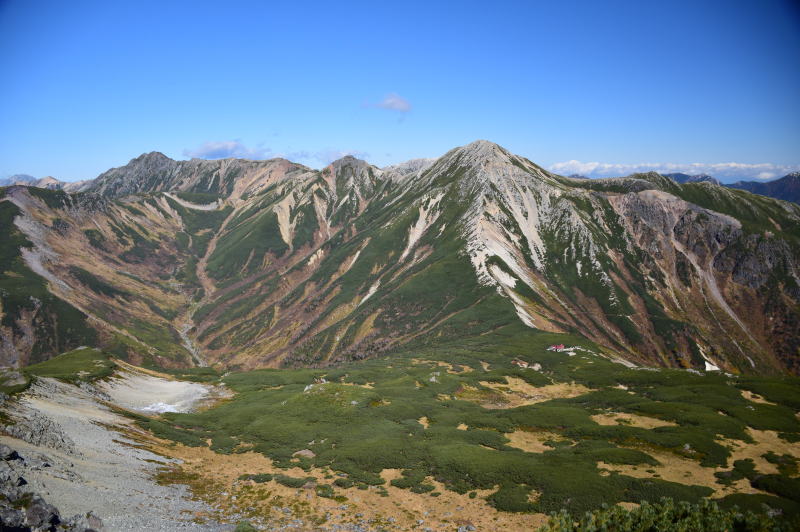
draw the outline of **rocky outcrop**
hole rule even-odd
[[[0,427],[1,431],[9,435],[35,445],[59,450],[68,454],[75,455],[80,454],[73,441],[62,429],[57,423],[33,409],[18,403],[15,407],[15,415],[24,422],[10,424]]]
[[[61,516],[57,508],[47,502],[39,495],[25,488],[29,484],[23,476],[26,469],[33,467],[51,467],[45,460],[33,458],[29,459],[6,445],[0,443],[0,530],[26,532],[24,531],[41,532],[47,531],[58,532],[64,531],[79,532],[99,532],[105,530],[102,520],[92,512],[67,518]]]

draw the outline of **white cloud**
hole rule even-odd
[[[270,149],[261,147],[249,148],[238,140],[232,141],[207,141],[197,148],[192,150],[186,149],[183,151],[183,155],[189,157],[194,157],[206,159],[236,158],[257,159],[265,159],[269,157],[271,153]]]
[[[401,113],[406,113],[410,111],[412,107],[408,100],[395,93],[391,93],[383,97],[385,98],[373,106],[377,107],[377,108],[400,112]]]
[[[770,179],[800,170],[800,165],[778,165],[770,163],[753,164],[732,162],[722,163],[653,163],[625,164],[594,162],[583,162],[575,160],[554,163],[548,168],[553,172],[564,175],[577,174],[584,175],[588,177],[612,177],[628,175],[632,173],[654,171],[662,173],[708,174],[723,181],[728,181],[758,179]]]

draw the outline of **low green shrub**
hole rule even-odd
[[[638,508],[627,510],[618,506],[604,507],[588,513],[578,520],[565,511],[551,516],[547,524],[539,529],[539,532],[573,532],[622,531],[694,532],[729,532],[733,531],[750,532],[788,532],[795,529],[791,524],[777,520],[764,514],[744,513],[735,508],[723,509],[714,502],[704,500],[696,504],[684,502],[674,502],[670,499],[663,499],[659,502],[653,503],[643,502]]]

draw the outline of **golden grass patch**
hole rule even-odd
[[[531,453],[542,453],[554,449],[544,443],[548,441],[566,441],[563,437],[555,433],[544,431],[528,431],[518,430],[504,435],[511,441],[506,445]]]
[[[413,365],[427,365],[444,368],[445,368],[448,374],[458,374],[469,373],[475,370],[471,367],[466,365],[461,365],[455,366],[449,363],[441,361],[434,361],[425,359],[413,358],[411,361]]]
[[[774,405],[776,404],[765,399],[761,396],[750,391],[742,389],[741,394],[746,400],[751,401],[756,403]]]
[[[788,454],[800,460],[800,443],[793,443],[783,440],[776,431],[762,431],[747,427],[747,431],[755,443],[749,443],[738,440],[724,439],[719,442],[731,449],[730,466],[735,460],[749,459],[753,460],[756,470],[761,473],[768,474],[779,474],[777,465],[769,462],[761,456],[771,451],[779,455]]]
[[[610,412],[592,415],[591,419],[600,425],[610,426],[619,425],[627,425],[640,428],[650,429],[668,426],[678,426],[673,422],[651,417],[628,413],[614,412]]]
[[[244,517],[259,526],[279,526],[301,517],[313,529],[323,525],[354,524],[367,519],[377,529],[390,524],[389,517],[400,531],[418,529],[418,520],[423,520],[427,528],[446,529],[471,524],[481,530],[533,530],[545,523],[548,517],[543,514],[517,514],[496,511],[484,498],[496,490],[479,490],[475,499],[448,490],[440,483],[428,477],[425,482],[435,485],[436,497],[390,486],[391,480],[402,477],[401,469],[384,469],[380,474],[387,484],[365,490],[334,487],[335,495],[347,498],[336,500],[318,496],[310,483],[302,488],[289,488],[274,481],[259,483],[249,480],[238,480],[242,475],[263,473],[282,474],[294,477],[314,477],[316,484],[331,484],[336,476],[326,469],[303,470],[299,468],[285,470],[275,467],[271,460],[258,453],[250,452],[222,455],[204,447],[191,447],[150,439],[150,445],[164,455],[182,460],[182,464],[163,469],[156,479],[162,483],[180,483],[188,486],[193,496],[215,508],[215,512],[197,517],[232,523]],[[276,511],[275,507],[288,508],[291,512]],[[389,496],[380,495],[384,488]]]
[[[560,398],[570,398],[580,396],[593,390],[577,383],[557,383],[544,386],[536,387],[517,377],[506,377],[507,384],[482,381],[481,385],[500,395],[500,397],[487,395],[485,403],[481,405],[487,408],[514,408],[519,406],[528,405]]]
[[[800,445],[782,440],[775,431],[760,431],[748,427],[748,432],[755,443],[726,439],[720,440],[721,444],[728,446],[731,451],[731,455],[728,460],[728,467],[702,467],[698,461],[668,452],[652,449],[637,449],[645,452],[660,462],[660,465],[623,465],[598,462],[598,467],[605,470],[639,478],[660,478],[664,480],[690,485],[706,486],[714,490],[713,498],[720,498],[733,493],[756,494],[767,493],[752,487],[747,479],[741,479],[728,486],[718,483],[715,473],[729,470],[736,460],[751,459],[758,473],[767,474],[779,474],[777,466],[769,462],[761,456],[770,451],[779,454],[788,454],[800,459]]]

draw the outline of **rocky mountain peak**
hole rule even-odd
[[[331,175],[338,198],[350,196],[360,201],[371,196],[382,173],[380,169],[366,162],[351,155],[346,155],[330,164],[322,173]]]
[[[151,151],[153,152],[144,153],[134,159],[130,162],[158,162],[175,161],[162,153],[157,151]]]
[[[503,162],[508,162],[512,156],[507,150],[495,143],[484,140],[477,140],[464,146],[451,150],[448,155],[452,155],[461,159],[466,163],[471,164],[485,165]]]
[[[346,169],[352,169],[355,171],[360,171],[368,168],[372,168],[372,165],[367,162],[352,155],[348,154],[332,162],[330,166],[334,171],[336,173],[343,171]]]

